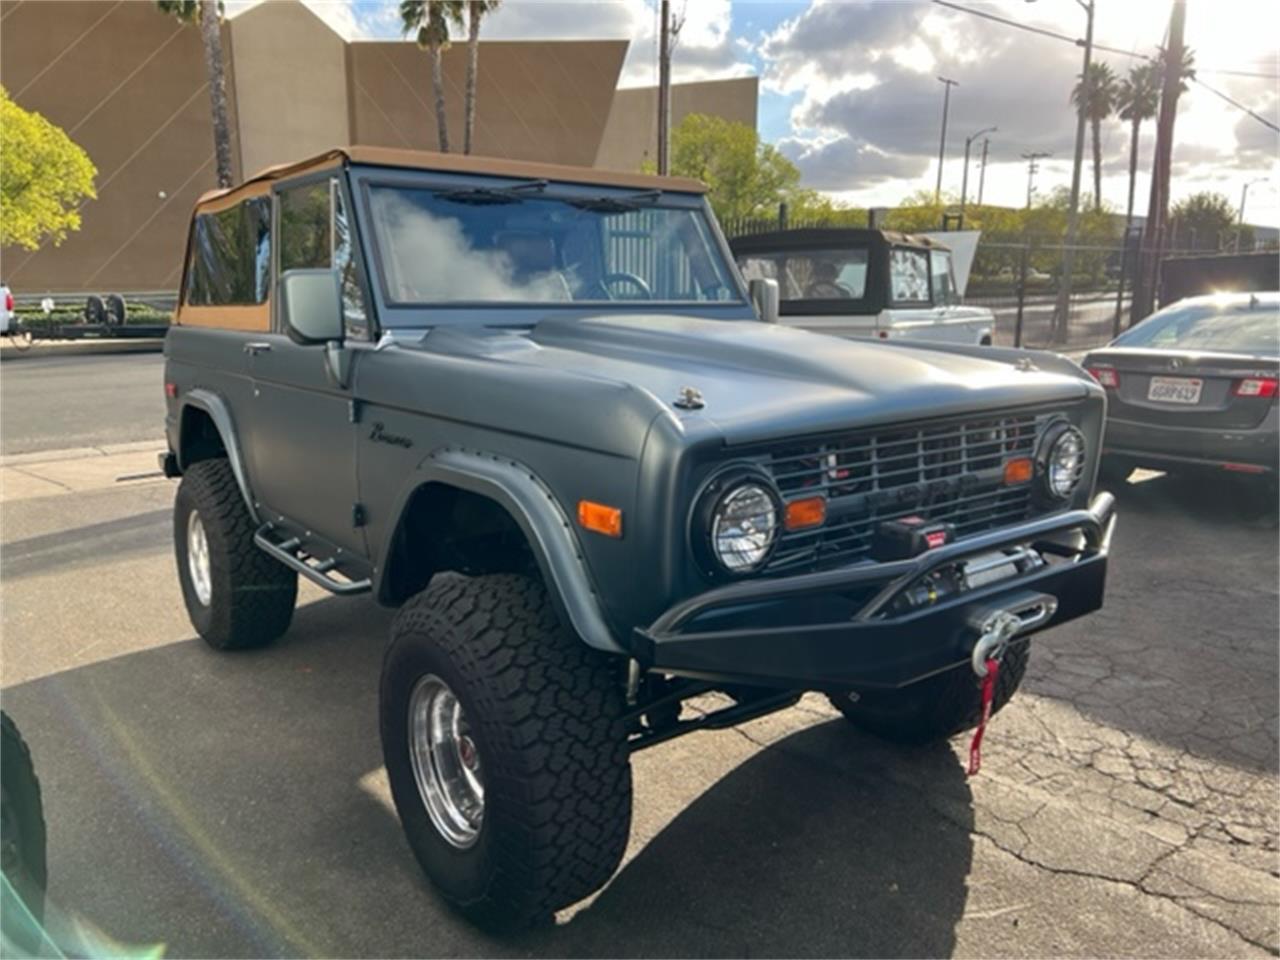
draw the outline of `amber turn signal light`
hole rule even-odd
[[[787,530],[796,530],[820,525],[825,522],[826,514],[826,499],[822,497],[813,497],[789,502],[786,506],[784,523]]]
[[[578,505],[578,522],[584,528],[614,538],[622,538],[622,510],[587,500],[581,500]]]
[[[1003,478],[1004,485],[1012,485],[1029,482],[1033,475],[1033,461],[1029,458],[1019,458],[1007,462],[1004,467]]]

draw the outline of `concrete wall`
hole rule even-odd
[[[34,252],[12,247],[0,251],[2,278],[18,292],[163,289],[177,287],[189,214],[198,194],[217,186],[209,104],[199,29],[158,12],[151,2],[0,2],[0,81],[20,106],[41,113],[65,130],[88,154],[97,168],[97,197],[82,208],[82,227],[57,247],[48,244]],[[227,75],[233,131],[236,123],[234,77]]]
[[[656,157],[657,119],[657,87],[641,87],[616,91],[601,143],[593,162],[594,166],[606,169],[639,170],[644,161]],[[747,77],[726,80],[677,84],[672,87],[671,99],[673,127],[690,113],[712,114],[757,128],[758,77]]]
[[[232,62],[238,91],[253,92],[238,102],[241,160],[244,171],[253,172],[284,161],[304,158],[352,141],[348,127],[347,102],[346,41],[295,0],[268,0],[229,21],[232,43]]]
[[[627,41],[540,41],[536,43],[482,41],[479,63],[474,153],[499,157],[591,166],[596,156],[627,47]],[[363,145],[439,150],[429,54],[409,42],[358,41],[349,45],[353,141]],[[466,46],[458,42],[443,53],[449,143],[454,152],[462,152]]]

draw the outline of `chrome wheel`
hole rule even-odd
[[[198,600],[202,606],[209,606],[212,598],[212,585],[208,539],[199,512],[193,509],[189,515],[187,530],[187,555],[189,575]]]
[[[484,790],[478,749],[459,701],[447,684],[438,675],[428,674],[418,681],[411,694],[408,713],[409,739],[412,767],[419,795],[435,828],[454,847],[464,849],[473,845],[478,837],[484,811]]]

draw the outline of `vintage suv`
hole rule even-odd
[[[414,855],[448,901],[479,923],[502,928],[529,924],[597,890],[617,867],[629,837],[632,752],[694,730],[720,728],[790,706],[805,691],[825,692],[852,724],[898,741],[943,739],[978,723],[981,677],[1002,660],[994,707],[1009,701],[1026,668],[1028,635],[1100,607],[1114,506],[1108,493],[1091,499],[1105,409],[1104,390],[1068,360],[1042,352],[848,341],[779,326],[774,284],[742,282],[697,181],[356,146],[262,173],[238,187],[203,196],[194,213],[176,320],[166,339],[167,476],[180,477],[174,527],[178,574],[191,621],[210,646],[227,650],[267,645],[290,626],[299,575],[337,594],[367,593],[398,608],[380,679],[381,737],[391,791]],[[685,700],[721,693],[682,713]]]

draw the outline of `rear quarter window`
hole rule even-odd
[[[196,306],[261,304],[267,301],[270,275],[270,199],[256,196],[225,210],[197,215],[193,226],[184,301]]]

